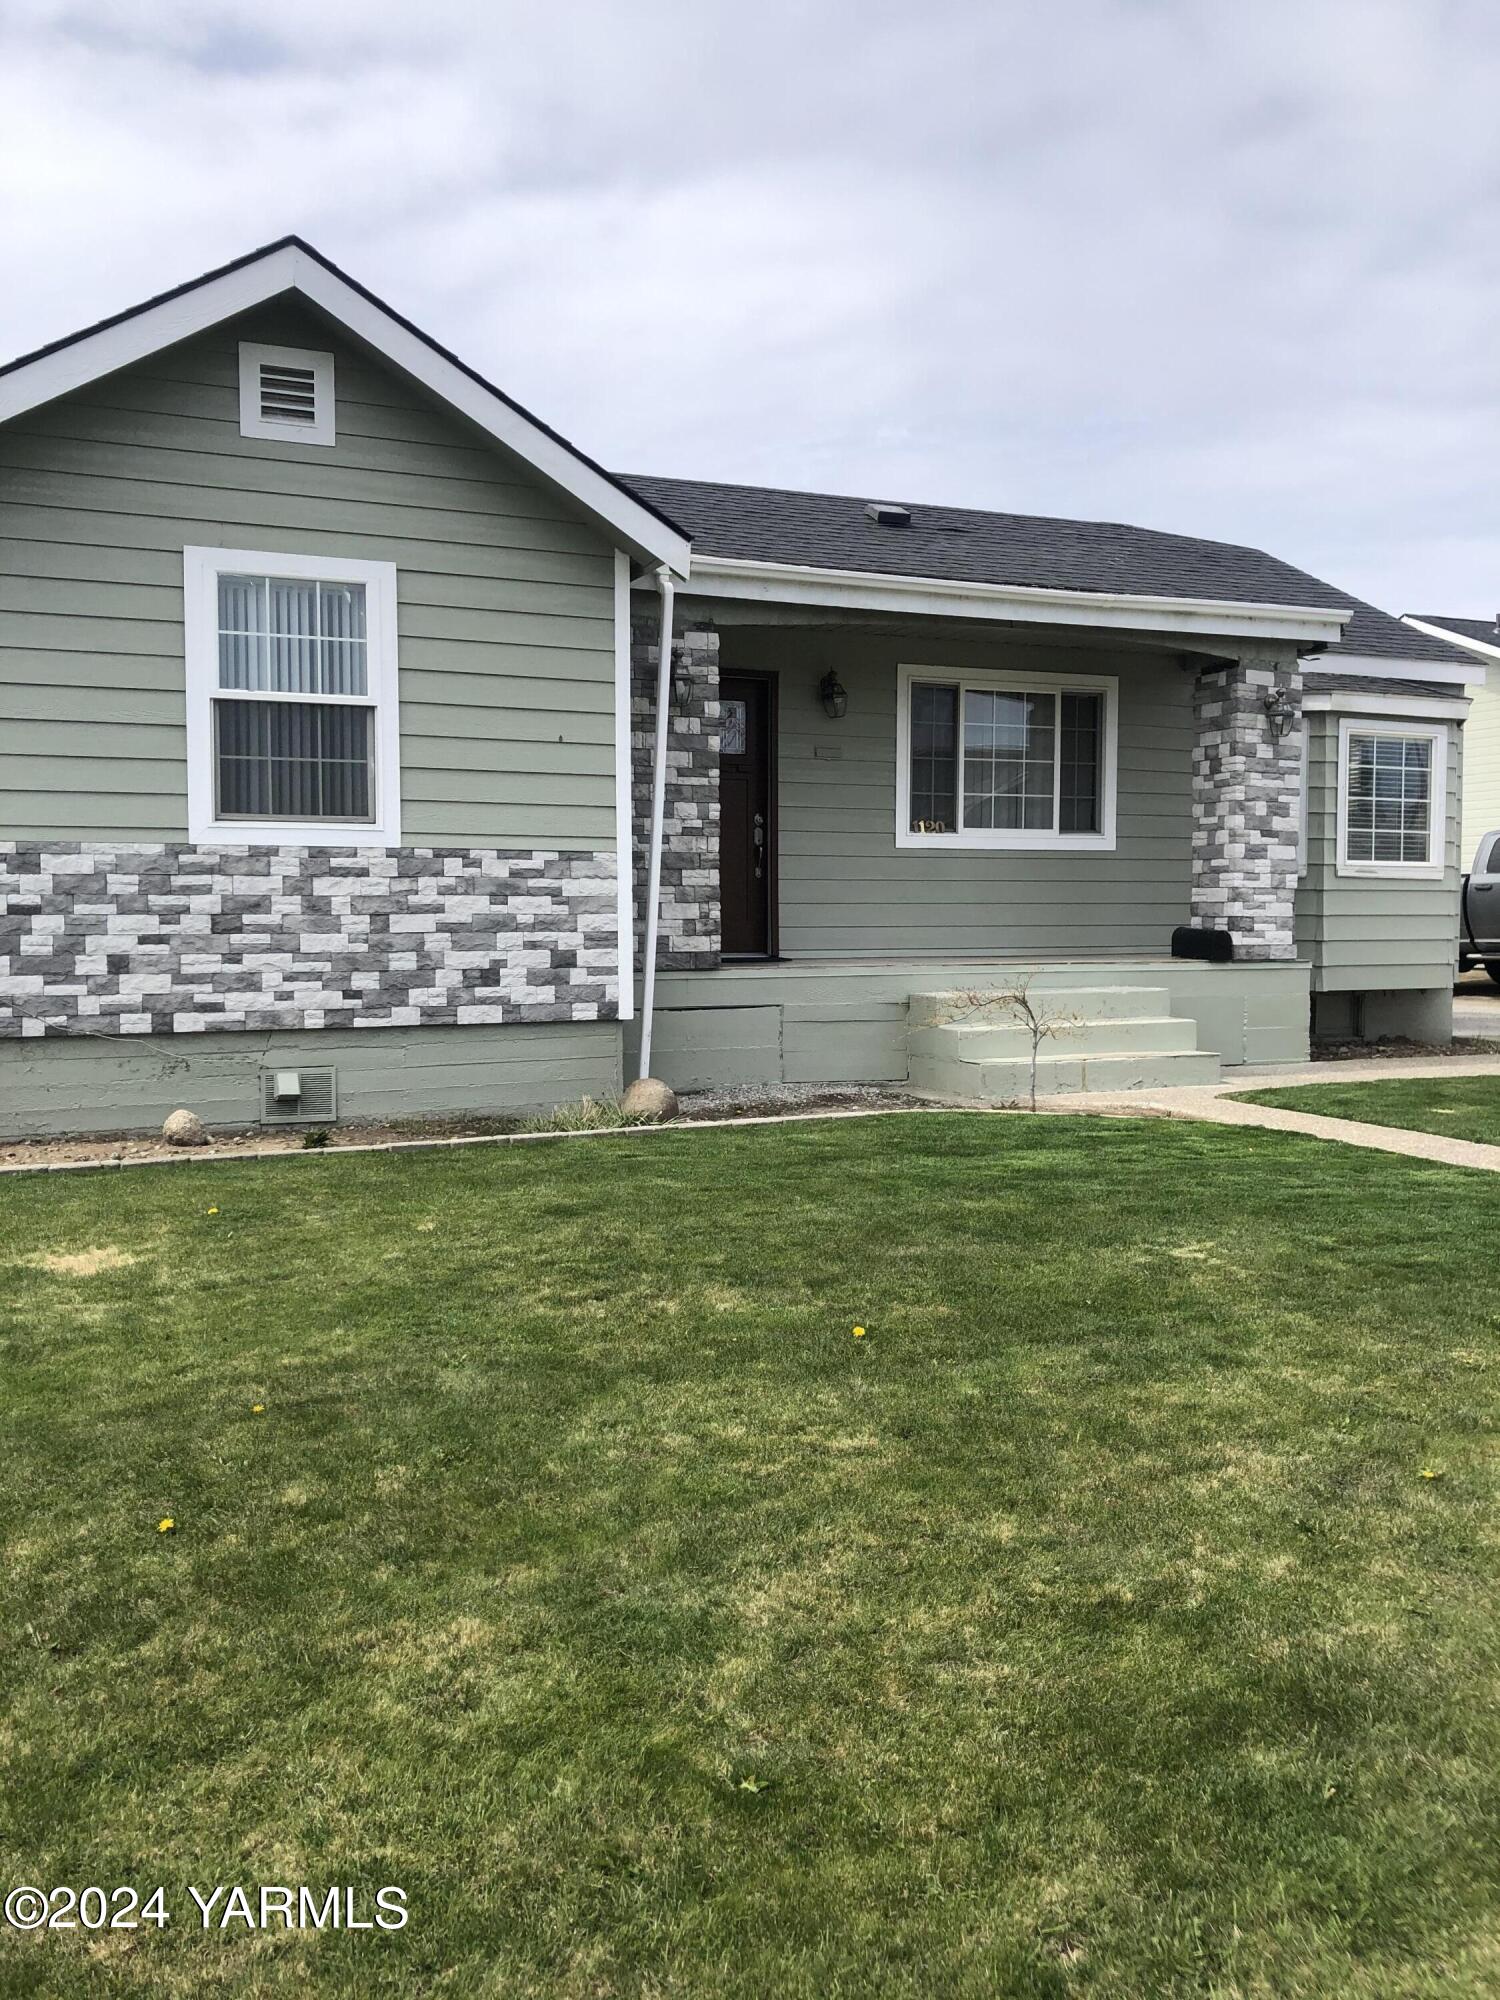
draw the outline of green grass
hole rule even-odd
[[[1304,1085],[1235,1093],[1246,1101],[1327,1116],[1432,1133],[1490,1144],[1500,1144],[1500,1076],[1469,1075],[1376,1079],[1371,1081]]]
[[[791,1996],[1294,1996],[1402,2000],[1500,1991],[1500,1628],[1495,1620],[1497,1307],[1483,1244],[1500,1233],[1500,1181],[1281,1135],[1171,1122],[919,1117],[420,1154],[227,1163],[5,1181],[0,1199],[1,1875],[5,1882],[166,1885],[170,1929],[0,1937],[0,1992],[11,1995]],[[223,1884],[401,1885],[412,1919],[400,1934],[200,1932],[185,1887]]]

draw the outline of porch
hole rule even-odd
[[[823,621],[722,604],[688,608],[674,640],[652,1071],[677,1087],[910,1081],[945,1094],[1011,1096],[1031,1039],[1013,995],[1025,987],[1048,1020],[1040,1067],[1044,1088],[1128,1087],[1215,1081],[1220,1065],[1301,1060],[1307,1054],[1309,965],[1297,960],[1291,932],[1300,778],[1299,664],[1294,648],[1249,641],[1210,655],[1156,635],[981,630],[955,619]],[[648,626],[637,635],[635,695],[637,881],[644,887],[656,658]],[[1227,965],[1170,957],[1172,931],[1182,925],[1228,930],[1235,954]]]
[[[911,1083],[939,1094],[1005,1098],[1022,1096],[1031,1035],[1012,996],[1023,989],[1049,1030],[1038,1053],[1042,1089],[1128,1088],[1215,1081],[1222,1067],[1305,1060],[1308,1047],[1309,965],[1301,960],[1213,964],[1143,953],[1035,962],[1003,957],[815,957],[658,973],[652,1071],[680,1090],[790,1083]],[[626,1028],[628,1058],[638,1045],[638,1022]]]

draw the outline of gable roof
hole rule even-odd
[[[909,527],[882,526],[867,515],[867,498],[627,474],[623,481],[643,499],[670,512],[691,537],[695,556],[974,584],[1256,606],[1298,607],[1349,612],[1336,651],[1347,659],[1458,666],[1463,657],[1442,639],[1423,634],[1362,601],[1257,549],[1124,525],[912,504]]]
[[[1454,637],[1462,647],[1500,658],[1500,618],[1475,619],[1434,614],[1404,614],[1404,622],[1418,631],[1435,628]]]
[[[287,236],[175,288],[0,367],[0,422],[15,417],[286,292],[299,294],[355,337],[466,416],[572,501],[619,545],[644,562],[686,573],[690,552],[687,538],[654,502],[633,491],[297,236]]]

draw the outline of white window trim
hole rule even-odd
[[[253,439],[327,447],[336,445],[336,421],[334,355],[329,352],[241,342],[239,348],[240,435]],[[314,378],[314,421],[311,426],[265,418],[260,411],[260,369],[263,364],[310,369]]]
[[[257,550],[189,547],[184,549],[184,613],[187,727],[188,826],[190,839],[246,846],[299,845],[345,848],[393,847],[401,845],[400,752],[397,663],[396,572],[395,564]],[[213,703],[217,700],[274,700],[283,698],[373,707],[373,817],[370,822],[218,819],[215,810]],[[257,690],[226,690],[219,688],[218,580],[222,572],[364,584],[366,592],[367,697],[284,697]]]
[[[1339,719],[1337,802],[1336,871],[1339,876],[1359,878],[1441,879],[1444,874],[1447,821],[1446,769],[1447,757],[1447,727],[1396,720],[1345,716]],[[1427,739],[1431,746],[1428,857],[1424,862],[1403,862],[1351,860],[1347,852],[1350,742],[1355,735]]]
[[[903,665],[898,670],[896,745],[896,846],[901,849],[979,851],[1113,851],[1116,845],[1116,805],[1118,745],[1118,677],[1007,673],[958,667]],[[957,685],[960,690],[960,764],[962,759],[962,690],[966,688],[1026,692],[1087,693],[1103,695],[1103,739],[1101,757],[1100,831],[1096,833],[1063,833],[1033,829],[961,829],[949,834],[914,834],[910,829],[910,733],[911,691],[915,684]],[[1060,756],[1054,761],[1054,820],[1057,815],[1057,790],[1060,783]]]

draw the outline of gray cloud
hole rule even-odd
[[[15,353],[294,228],[605,461],[632,468],[1128,520],[1257,543],[1394,607],[1491,612],[1500,601],[1493,467],[1500,455],[1500,17],[1482,0],[1270,0],[1235,9],[1200,0],[938,0],[918,8],[872,0],[761,4],[451,4],[449,0],[135,0],[7,0],[0,26],[0,345]]]

